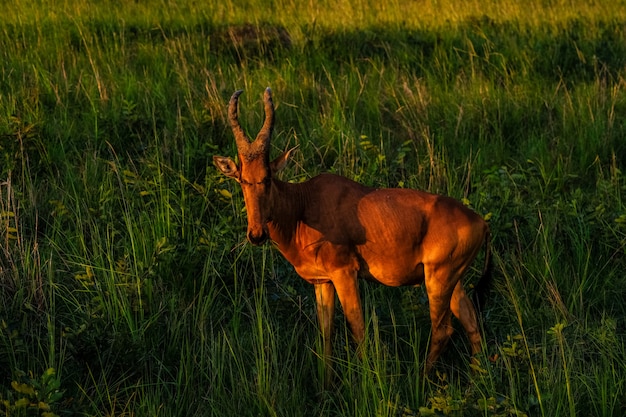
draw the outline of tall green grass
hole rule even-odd
[[[626,407],[625,306],[626,221],[624,163],[626,159],[625,6],[622,1],[479,1],[371,2],[365,1],[313,2],[78,2],[7,2],[0,26],[0,410],[6,415],[135,415],[139,416],[306,415],[414,416],[420,415],[543,416],[568,415],[622,416]],[[226,122],[226,104],[231,92],[242,87],[241,120],[252,133],[263,121],[259,95],[268,84],[274,91],[277,116],[273,150],[299,145],[299,152],[282,177],[300,182],[322,171],[333,171],[373,186],[412,187],[447,194],[462,200],[490,220],[497,269],[494,287],[482,318],[486,343],[478,367],[470,368],[468,344],[460,330],[430,377],[421,376],[430,327],[424,290],[362,285],[368,335],[363,359],[356,355],[340,313],[335,344],[333,390],[322,391],[323,372],[312,290],[271,247],[255,248],[245,244],[245,213],[239,187],[218,175],[209,162],[213,154],[235,154],[234,142]],[[469,286],[478,278],[478,265],[467,278]]]

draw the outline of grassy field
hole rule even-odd
[[[626,53],[626,3],[622,0],[469,0],[299,2],[294,0],[198,1],[7,1],[0,19],[0,412],[7,416],[550,416],[623,416],[626,411]],[[298,144],[300,150],[282,178],[300,182],[324,171],[336,172],[370,185],[419,188],[456,197],[490,220],[496,269],[493,288],[482,316],[486,350],[474,372],[469,365],[469,343],[459,330],[429,379],[420,376],[431,330],[424,290],[362,285],[368,334],[364,359],[357,358],[340,315],[335,343],[336,386],[324,392],[313,291],[270,246],[259,248],[245,244],[245,213],[238,185],[220,176],[210,162],[212,154],[235,155],[234,139],[226,123],[226,102],[234,90],[241,89],[241,121],[254,136],[262,121],[261,93],[272,86],[276,106],[275,153]],[[479,276],[480,260],[466,280],[469,289]]]

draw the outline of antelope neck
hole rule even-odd
[[[302,219],[304,209],[307,203],[306,183],[295,184],[281,181],[273,178],[271,186],[270,217],[269,227],[270,237],[280,246],[287,244],[293,237],[296,231],[298,222]]]

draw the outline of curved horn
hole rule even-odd
[[[274,107],[271,94],[272,94],[271,90],[268,86],[264,93],[264,104],[265,118],[264,123],[256,138],[254,143],[257,143],[261,150],[268,149],[269,142],[270,140],[274,125]]]
[[[231,128],[235,137],[237,147],[240,153],[246,151],[250,144],[250,142],[242,128],[239,123],[238,118],[238,98],[243,92],[243,90],[238,90],[232,95],[229,103],[228,112],[228,116]]]

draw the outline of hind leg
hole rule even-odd
[[[432,307],[432,300],[428,302],[431,304],[430,311],[430,315],[432,326],[431,341],[425,367],[425,373],[428,374],[436,361],[439,357],[446,346],[454,330],[451,323],[451,312],[449,307]]]
[[[479,329],[476,311],[471,301],[465,291],[460,280],[459,280],[456,285],[453,292],[450,307],[454,315],[461,323],[466,332],[471,345],[472,355],[477,354],[481,349],[481,337]]]
[[[426,277],[425,283],[429,301],[430,316],[432,328],[430,348],[425,367],[425,372],[427,375],[447,344],[454,331],[451,321],[451,313],[450,304],[455,285],[455,281],[458,281],[454,274],[446,268],[430,269],[424,273]]]

